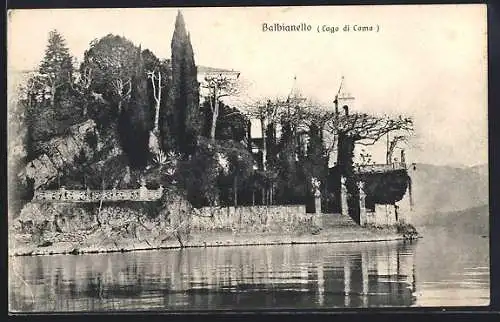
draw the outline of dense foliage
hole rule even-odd
[[[29,160],[35,158],[39,153],[42,142],[62,133],[68,127],[82,120],[80,111],[71,90],[70,81],[73,72],[72,59],[66,46],[64,39],[57,31],[53,30],[49,34],[48,44],[44,56],[38,69],[27,82],[25,88],[24,99],[20,102],[26,109],[26,120],[27,134],[26,141],[27,155]]]
[[[148,88],[146,75],[140,47],[137,51],[135,62],[135,71],[131,79],[131,95],[130,99],[121,112],[119,123],[119,130],[123,149],[128,158],[132,168],[145,168],[149,159],[149,133],[153,128],[153,124],[151,115],[153,111],[151,109],[148,100]]]
[[[248,135],[249,119],[245,115],[235,108],[233,108],[221,102],[220,107],[218,120],[216,128],[215,137],[216,140],[232,140],[239,142],[246,140]],[[201,134],[205,137],[209,138],[210,136],[212,116],[212,111],[209,105],[208,97],[202,104],[200,109],[202,118],[202,123]]]

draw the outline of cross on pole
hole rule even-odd
[[[335,103],[335,114],[337,117],[339,113],[338,108],[339,100],[346,101],[354,100],[355,98],[349,93],[347,93],[341,92],[344,84],[344,76],[341,77],[341,82],[338,90],[335,96],[334,105]]]

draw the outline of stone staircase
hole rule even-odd
[[[357,227],[360,226],[356,224],[351,217],[347,216],[343,216],[340,214],[322,214],[322,222],[323,228],[336,227]]]

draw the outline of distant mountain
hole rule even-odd
[[[471,208],[465,210],[442,213],[436,213],[429,222],[422,225],[425,226],[435,226],[446,227],[452,231],[466,232],[470,233],[483,235],[485,236],[489,234],[489,206],[487,205]]]
[[[415,215],[412,216],[416,224],[430,223],[437,218],[438,214],[449,213],[488,205],[488,196],[489,192],[488,183],[488,166],[484,165],[468,167],[439,166],[427,164],[416,164],[415,169],[410,169],[409,174],[412,179],[412,193]]]
[[[471,170],[475,172],[481,176],[488,178],[489,172],[489,168],[487,164],[482,164],[484,165],[478,165],[470,167]]]
[[[234,72],[236,71],[232,70],[221,68],[217,68],[206,66],[198,65],[197,68],[198,73],[221,73]]]

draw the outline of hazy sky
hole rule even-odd
[[[414,117],[417,136],[407,154],[407,161],[440,164],[456,164],[473,165],[487,162],[487,46],[486,5],[455,5],[425,6],[410,6],[235,8],[186,8],[182,10],[191,38],[197,64],[238,70],[249,85],[247,96],[286,96],[293,84],[293,77],[297,75],[297,85],[305,95],[313,97],[322,102],[331,104],[343,74],[348,91],[356,98],[352,110],[380,113],[400,113]],[[111,33],[121,35],[164,58],[170,57],[170,45],[177,9],[125,9],[19,10],[10,12],[8,43],[8,67],[15,69],[34,69],[42,59],[49,31],[55,28],[62,33],[72,54],[81,59],[91,40]],[[262,23],[311,24],[311,32],[263,32]],[[322,25],[343,27],[347,24],[351,26],[351,32],[316,32]],[[372,26],[379,32],[352,32],[353,25]],[[384,161],[380,149],[374,152],[377,161]]]

